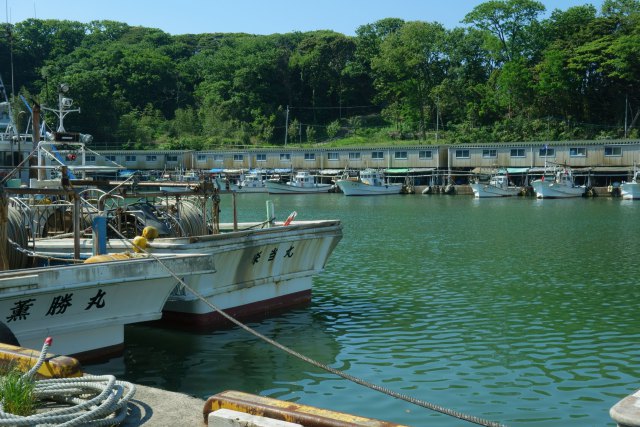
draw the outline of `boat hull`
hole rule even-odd
[[[35,349],[41,348],[45,338],[51,336],[53,340],[52,351],[61,354],[75,356],[82,360],[109,355],[122,348],[124,341],[124,325],[159,319],[166,301],[178,282],[160,263],[150,258],[76,265],[4,271],[0,275],[0,311],[4,325],[8,327],[20,346]],[[203,261],[193,262],[198,256],[181,256],[163,260],[166,265],[178,274],[196,270]]]
[[[474,183],[470,185],[474,194],[474,197],[479,198],[511,197],[516,196],[520,193],[521,189],[518,187],[499,187],[488,184],[478,183]]]
[[[400,184],[372,185],[357,181],[345,180],[339,180],[335,183],[345,196],[356,196],[379,195],[400,194],[402,190],[402,185]]]
[[[536,180],[532,182],[532,186],[537,198],[570,198],[583,196],[586,190],[585,186],[575,186],[571,187],[557,184],[552,182]]]
[[[332,184],[327,184],[319,183],[304,185],[305,186],[289,185],[288,183],[284,183],[269,181],[267,181],[266,185],[268,193],[273,194],[301,194],[324,193],[329,193],[330,189],[332,188]]]
[[[277,226],[265,229],[256,229],[187,238],[155,239],[148,249],[152,254],[203,254],[211,256],[201,261],[206,263],[181,276],[188,288],[178,286],[167,300],[163,310],[166,318],[178,323],[196,323],[200,325],[215,326],[219,318],[209,303],[220,309],[229,310],[248,318],[267,315],[291,307],[301,305],[310,301],[313,277],[320,273],[342,236],[342,226],[338,220],[295,222],[288,226]],[[69,249],[70,239],[44,240],[39,246],[39,251],[53,255]],[[118,252],[129,246],[121,240],[110,240],[108,244],[109,251]],[[91,239],[81,239],[80,244],[84,254],[91,249]],[[206,302],[195,296],[190,289],[205,298]]]
[[[633,182],[623,183],[620,186],[620,193],[623,199],[628,200],[635,200],[640,199],[640,184]]]

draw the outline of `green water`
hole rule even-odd
[[[280,220],[296,209],[299,219],[341,218],[345,234],[322,274],[314,281],[312,306],[250,325],[260,332],[312,358],[389,389],[471,415],[513,426],[614,426],[607,412],[618,400],[640,388],[639,268],[637,262],[640,251],[640,202],[604,198],[561,200],[510,199],[478,200],[465,196],[395,196],[350,198],[339,194],[270,196],[238,195],[239,220],[263,220],[267,198],[273,200]],[[375,392],[298,361],[236,329],[208,334],[193,334],[136,326],[127,328],[125,356],[89,369],[113,374],[123,379],[206,398],[220,391],[234,389],[413,426],[460,426],[469,424]],[[229,196],[224,196],[223,220],[230,220]]]

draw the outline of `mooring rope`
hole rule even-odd
[[[188,285],[169,268],[160,258],[149,252],[145,249],[135,245],[118,232],[115,228],[109,225],[124,240],[133,247],[135,247],[146,253],[160,264],[175,279],[186,289],[212,309],[237,326],[249,333],[283,351],[314,366],[329,372],[360,385],[367,387],[371,389],[424,408],[479,425],[490,427],[507,427],[500,423],[483,419],[475,416],[469,415],[409,396],[375,384],[324,364],[308,357],[269,338],[234,318],[208,300],[194,289]]]
[[[0,426],[16,426],[57,425],[66,427],[79,426],[111,426],[120,424],[126,417],[128,404],[135,393],[135,385],[125,381],[118,381],[113,375],[84,375],[84,377],[45,379],[35,381],[34,396],[39,399],[57,402],[67,406],[27,416],[21,416],[5,412],[0,404]],[[26,381],[31,380],[45,360],[48,348],[51,343],[51,338],[46,338],[36,364],[20,378]]]

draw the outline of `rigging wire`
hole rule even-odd
[[[237,326],[258,338],[289,354],[314,366],[334,374],[355,383],[390,396],[424,408],[479,425],[489,427],[507,427],[500,423],[461,413],[461,412],[415,398],[372,383],[334,368],[310,358],[300,353],[269,338],[234,318],[208,300],[194,289],[188,285],[169,268],[160,258],[149,252],[145,249],[133,244],[117,231],[113,226],[109,225],[116,233],[130,245],[147,254],[156,261],[175,279],[186,289],[212,309]]]

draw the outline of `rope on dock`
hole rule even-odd
[[[34,396],[39,399],[52,401],[64,404],[64,407],[28,416],[20,416],[4,412],[0,402],[0,426],[17,426],[56,425],[68,427],[75,426],[111,426],[120,424],[126,417],[128,404],[135,393],[135,385],[124,381],[117,381],[113,375],[86,375],[82,377],[46,379],[35,381]],[[45,360],[48,348],[51,343],[51,338],[47,338],[36,363],[22,378],[30,381]]]
[[[491,427],[507,427],[500,423],[483,419],[475,416],[469,415],[409,396],[372,383],[331,367],[308,357],[273,340],[237,320],[209,301],[188,285],[157,257],[143,248],[138,248],[140,249],[158,262],[175,279],[186,289],[212,309],[234,324],[258,338],[291,355],[312,365],[360,385],[367,387],[371,389],[418,406],[482,426]],[[122,235],[121,236],[129,245],[134,245]],[[119,234],[115,228],[111,228]]]

